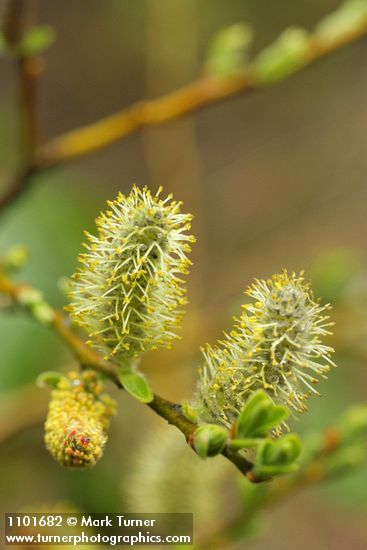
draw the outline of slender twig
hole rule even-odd
[[[271,484],[262,484],[258,495],[246,509],[230,519],[227,524],[198,543],[198,550],[204,550],[223,549],[231,546],[240,539],[238,533],[243,533],[245,528],[249,526],[257,513],[265,510],[295,495],[303,490],[336,478],[343,474],[339,469],[336,473],[326,467],[325,460],[330,457],[342,447],[344,443],[341,433],[335,426],[331,426],[324,432],[322,444],[319,449],[295,474],[282,477],[275,478]]]
[[[154,100],[139,101],[131,106],[101,120],[73,130],[37,147],[38,137],[35,94],[35,65],[34,60],[24,58],[17,61],[19,65],[22,110],[25,114],[24,122],[28,125],[24,136],[32,155],[30,161],[13,180],[10,189],[0,201],[0,211],[15,201],[30,185],[35,174],[50,167],[60,165],[99,150],[145,127],[163,124],[208,106],[231,98],[241,93],[249,92],[259,86],[250,66],[241,73],[227,76],[202,76],[188,85]],[[367,23],[358,21],[354,28],[335,37],[331,40],[323,41],[316,37],[310,38],[306,55],[307,61],[306,65],[310,64],[342,47],[351,43],[367,34]],[[25,0],[9,0],[9,12],[17,14],[15,6],[22,8]],[[12,18],[8,16],[8,21],[13,22]],[[7,25],[12,30],[12,23]]]
[[[36,82],[39,71],[39,58],[27,55],[19,47],[25,32],[26,0],[9,0],[5,12],[3,24],[3,32],[5,39],[15,61],[17,76],[19,113],[21,117],[20,145],[21,159],[21,168],[10,183],[6,192],[0,199],[0,211],[11,204],[30,187],[35,170],[34,157],[39,138],[39,129],[37,109],[37,90]]]
[[[123,387],[119,378],[119,368],[114,364],[106,361],[94,350],[90,347],[75,333],[70,324],[68,317],[60,311],[51,308],[47,305],[52,313],[50,321],[51,326],[62,338],[82,366],[91,368],[100,372],[116,384],[119,388]],[[190,421],[184,416],[180,405],[172,402],[158,395],[154,394],[154,400],[147,404],[154,412],[179,429],[185,436],[187,441],[198,426]],[[0,294],[4,294],[11,298],[16,304],[32,314],[32,308],[27,308],[22,298],[26,292],[33,290],[31,286],[27,284],[15,284],[9,279],[5,273],[0,272]],[[245,475],[253,482],[258,481],[251,476],[252,463],[226,448],[222,454],[229,460]],[[36,315],[32,315],[36,320],[40,320]]]
[[[28,55],[20,47],[25,32],[26,0],[9,0],[5,12],[3,26],[3,33],[16,64],[18,76],[18,93],[19,109],[22,119],[22,128],[21,135],[22,141],[23,163],[27,166],[31,164],[34,151],[37,145],[39,129],[38,124],[37,105],[36,78],[39,72],[39,62],[37,57]]]
[[[40,147],[37,153],[37,163],[40,167],[60,164],[91,153],[127,136],[145,127],[159,125],[173,120],[208,106],[231,98],[240,93],[248,92],[258,86],[250,66],[241,74],[219,77],[203,77],[182,88],[154,100],[137,102],[128,108],[118,112],[97,122],[73,130]],[[352,31],[342,33],[332,41],[322,41],[315,37],[310,39],[307,54],[307,65],[356,40],[367,34],[367,23],[359,23]]]
[[[0,211],[4,210],[14,202],[27,191],[30,187],[32,183],[32,178],[36,171],[33,166],[29,166],[29,167],[20,173],[14,176],[13,180],[9,183],[7,191],[0,197]]]
[[[154,100],[139,101],[126,109],[92,124],[76,129],[49,142],[39,148],[37,154],[37,161],[39,166],[53,166],[91,153],[125,137],[145,127],[159,125],[173,120],[195,111],[207,105],[221,101],[243,91],[251,88],[250,74],[246,74],[225,78],[201,78],[178,90]]]

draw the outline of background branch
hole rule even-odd
[[[35,174],[46,169],[92,153],[109,145],[145,127],[161,125],[198,110],[260,87],[250,65],[237,74],[222,76],[203,76],[188,85],[154,100],[139,101],[131,106],[101,120],[68,132],[42,145],[38,145],[39,133],[37,116],[36,77],[39,72],[39,58],[16,54],[16,45],[21,39],[23,27],[24,0],[9,0],[4,25],[4,35],[14,51],[17,62],[19,81],[19,97],[23,120],[24,163],[19,175],[15,176],[7,192],[0,201],[0,211],[14,202],[30,185]],[[353,27],[326,41],[314,36],[309,38],[306,56],[306,66],[367,34],[367,22],[358,20]]]
[[[3,34],[15,63],[17,78],[17,93],[20,117],[20,139],[21,167],[18,174],[14,176],[8,187],[8,189],[0,199],[0,211],[13,203],[30,186],[35,169],[34,164],[34,156],[39,138],[39,130],[37,102],[37,77],[41,69],[40,58],[25,54],[20,47],[26,30],[26,12],[27,4],[26,0],[9,0],[5,11],[3,25]]]
[[[240,93],[248,92],[258,86],[250,66],[241,73],[229,76],[203,77],[184,87],[154,100],[138,102],[130,107],[94,123],[78,128],[55,139],[39,148],[37,152],[37,167],[53,166],[91,153],[125,137],[145,127],[159,125],[181,117],[205,107],[231,98]],[[307,65],[367,34],[367,23],[358,23],[353,30],[344,33],[330,41],[326,42],[314,37],[309,40],[307,56]]]

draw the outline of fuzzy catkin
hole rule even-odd
[[[47,418],[45,424],[45,443],[48,450],[59,463],[63,466],[74,468],[92,468],[102,456],[104,447],[107,440],[107,431],[109,427],[110,419],[115,413],[115,401],[107,394],[103,393],[103,383],[96,373],[90,370],[86,370],[80,373],[71,372],[59,381],[56,389],[52,391]]]
[[[184,281],[178,276],[187,274],[190,263],[187,254],[190,250],[189,242],[194,242],[195,238],[184,233],[190,229],[191,215],[180,213],[181,203],[172,200],[171,194],[164,200],[160,198],[161,188],[154,197],[147,188],[140,189],[134,185],[129,196],[119,194],[116,200],[108,202],[109,210],[98,217],[96,223],[98,230],[97,237],[86,233],[89,242],[86,246],[87,251],[79,257],[81,266],[72,279],[71,303],[68,309],[74,322],[88,331],[89,343],[102,352],[106,359],[113,357],[119,362],[125,364],[149,350],[161,347],[170,347],[182,318],[182,306],[186,304]]]
[[[245,292],[253,299],[252,303],[244,305],[242,315],[236,320],[233,329],[216,347],[207,346],[202,350],[205,362],[201,369],[196,399],[193,405],[201,421],[219,423],[229,427],[238,415],[251,394],[260,389],[268,393],[276,403],[283,404],[298,412],[303,412],[307,409],[305,401],[313,393],[318,393],[313,386],[317,383],[319,378],[325,378],[333,362],[329,359],[333,349],[322,343],[322,338],[329,333],[330,322],[325,312],[330,306],[322,306],[314,299],[309,286],[304,280],[302,275],[290,274],[285,271],[266,281],[257,279]]]

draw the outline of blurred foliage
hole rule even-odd
[[[247,58],[247,49],[251,44],[253,36],[252,30],[245,24],[238,23],[224,29],[217,34],[210,45],[205,66],[208,74],[213,76],[220,75],[232,74],[245,69]]]

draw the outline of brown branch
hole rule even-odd
[[[240,540],[238,533],[243,533],[246,526],[249,526],[258,512],[268,509],[290,497],[294,496],[303,490],[337,478],[342,475],[342,471],[333,472],[328,469],[324,460],[334,455],[345,443],[338,427],[332,426],[325,430],[320,448],[312,455],[307,463],[302,465],[299,471],[294,474],[275,478],[271,484],[262,484],[258,497],[252,500],[248,508],[234,517],[229,519],[228,523],[203,540],[198,542],[198,550],[207,550],[227,548]]]
[[[250,67],[241,74],[219,77],[203,77],[184,87],[154,100],[140,101],[127,108],[97,122],[78,128],[60,136],[40,147],[37,152],[37,164],[40,168],[57,165],[91,153],[109,145],[145,127],[159,125],[173,120],[208,106],[231,98],[240,93],[248,92],[258,86]],[[360,38],[367,34],[367,23],[358,23],[354,29],[343,33],[332,41],[326,42],[314,37],[309,40],[307,56],[307,65]]]
[[[248,74],[233,77],[216,79],[202,78],[178,90],[154,100],[141,101],[113,115],[91,124],[74,130],[59,137],[39,148],[37,154],[37,165],[42,166],[53,166],[91,153],[125,137],[145,127],[159,125],[173,120],[195,111],[205,106],[233,96],[238,93],[251,87],[251,81]]]
[[[36,83],[36,78],[39,72],[39,61],[37,57],[24,54],[19,48],[25,33],[26,5],[26,0],[9,0],[7,6],[5,13],[3,27],[3,34],[10,50],[15,60],[18,76],[18,99],[22,121],[22,138],[23,162],[27,167],[31,162],[38,139],[38,125]]]
[[[0,198],[0,211],[4,210],[14,202],[27,191],[30,187],[32,183],[32,178],[36,172],[33,166],[29,166],[26,170],[15,176],[11,182],[8,186],[8,188],[5,192]]]
[[[158,125],[169,122],[208,106],[231,98],[238,94],[248,92],[260,85],[256,80],[250,66],[240,74],[213,77],[203,76],[190,84],[156,99],[137,102],[131,106],[101,120],[71,131],[52,140],[48,143],[37,147],[38,137],[38,128],[36,108],[35,77],[39,71],[37,58],[20,57],[18,61],[20,89],[20,103],[23,114],[25,150],[28,155],[28,162],[20,174],[14,178],[9,190],[0,201],[0,210],[13,203],[30,186],[33,175],[41,171],[92,153],[109,145],[145,127]],[[310,38],[306,55],[308,65],[342,47],[351,43],[367,34],[367,24],[359,21],[354,28],[331,40],[323,41],[316,37]],[[19,39],[21,31],[20,16],[23,10],[24,0],[9,0],[5,28],[8,42],[15,44]]]
[[[3,34],[5,39],[7,43],[10,47],[15,48],[20,42],[23,35],[24,19],[24,12],[26,5],[26,0],[8,0],[7,5],[5,10],[3,26]]]
[[[62,312],[51,308],[46,304],[41,303],[52,312],[50,323],[51,327],[59,334],[82,366],[92,368],[103,374],[112,381],[120,388],[123,387],[119,379],[119,368],[114,364],[106,361],[95,351],[91,348],[75,333],[70,324],[69,318]],[[185,436],[187,440],[197,427],[194,423],[190,421],[184,416],[180,405],[172,402],[158,395],[154,394],[154,400],[147,404],[154,412],[163,418],[169,423],[177,427]],[[32,315],[32,306],[28,307],[25,303],[23,298],[26,292],[34,291],[30,285],[26,284],[15,284],[5,274],[0,271],[0,294],[4,294],[11,298],[16,304],[27,311]],[[251,475],[252,463],[226,448],[222,454],[229,460],[245,475],[252,481],[256,481]],[[40,321],[36,314],[32,316],[37,320]]]
[[[24,55],[19,48],[23,38],[25,29],[26,5],[26,0],[9,0],[5,12],[3,26],[3,32],[5,39],[15,61],[17,74],[18,98],[19,111],[21,118],[21,131],[20,135],[21,145],[21,169],[9,184],[8,189],[0,199],[0,210],[4,209],[11,204],[30,187],[35,170],[33,159],[39,138],[39,129],[37,109],[37,77],[40,71],[40,61],[38,57]]]

